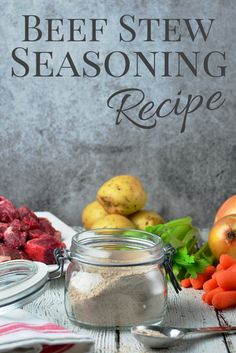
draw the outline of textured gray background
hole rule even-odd
[[[156,209],[168,219],[191,214],[196,224],[203,226],[211,224],[215,212],[221,201],[235,192],[236,165],[235,160],[236,147],[235,96],[235,25],[236,3],[232,1],[186,0],[107,1],[57,0],[0,0],[0,45],[1,58],[0,63],[0,140],[1,144],[0,163],[0,192],[13,200],[17,204],[26,203],[35,210],[49,210],[70,224],[79,224],[83,206],[94,199],[98,186],[115,174],[133,174],[141,178],[149,194],[148,207]],[[119,79],[111,78],[103,73],[97,78],[32,78],[34,65],[33,54],[29,59],[32,71],[29,77],[19,79],[11,77],[11,50],[17,46],[28,46],[30,51],[54,50],[53,66],[59,66],[67,49],[79,59],[85,50],[99,50],[102,54],[101,61],[111,50],[124,50],[132,57],[132,51],[170,50],[197,51],[204,53],[213,50],[227,51],[227,77],[215,79],[202,74],[196,79],[186,71],[185,78],[164,79],[147,74],[142,78],[136,78],[129,75]],[[227,99],[224,107],[212,113],[202,108],[188,119],[186,133],[180,134],[182,119],[174,118],[159,120],[155,129],[143,131],[126,121],[115,127],[115,112],[107,108],[106,101],[109,95],[119,89],[128,87],[142,88],[148,97],[156,102],[175,95],[181,88],[184,96],[189,93],[206,95],[221,89]],[[164,43],[159,40],[155,43],[145,43],[139,40],[132,44],[118,44],[118,18],[125,13],[134,14],[138,17],[171,18],[216,18],[213,33],[205,44],[200,40],[192,43],[184,32],[182,43]],[[23,43],[23,14],[35,14],[41,17],[73,18],[108,17],[110,29],[105,31],[102,43],[46,43],[42,41],[35,43]],[[77,67],[82,68],[81,60]]]

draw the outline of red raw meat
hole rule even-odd
[[[8,246],[1,244],[0,245],[0,256],[9,256],[12,260],[19,259],[25,259],[30,260],[29,256],[23,251],[22,251],[8,247]]]
[[[27,238],[27,234],[26,232],[21,230],[21,224],[19,220],[14,220],[7,228],[4,233],[3,237],[3,241],[5,245],[11,248],[16,249],[23,249],[26,243]]]
[[[46,233],[52,235],[58,240],[60,241],[61,239],[61,232],[56,230],[55,229],[52,225],[50,221],[46,218],[39,218],[40,225],[40,229],[41,229]]]
[[[6,223],[10,223],[11,222],[15,219],[19,217],[18,211],[17,210],[11,201],[4,197],[5,196],[0,196],[0,222]]]
[[[3,236],[6,229],[8,228],[9,224],[7,223],[0,223],[0,241],[4,240],[3,239]]]
[[[54,235],[54,234],[56,231],[51,224],[51,223],[47,218],[43,218],[39,217],[38,220],[39,218],[40,227],[38,228],[42,229],[45,233],[52,235]]]
[[[50,235],[46,233],[43,230],[39,229],[32,229],[34,230],[29,230],[28,235],[29,233],[29,237],[30,239],[41,238],[39,237],[46,235]]]
[[[35,239],[30,240],[26,243],[25,250],[26,253],[32,260],[37,261],[43,262],[47,264],[54,264],[55,262],[53,251],[56,248],[65,248],[65,244],[57,240],[53,237],[49,235],[45,235]]]
[[[40,228],[40,225],[38,217],[26,206],[21,206],[18,210],[20,219],[25,226],[29,228],[27,229],[36,229]]]
[[[51,264],[55,263],[53,252],[54,248],[65,248],[65,244],[61,242],[61,232],[54,229],[54,228],[49,220],[45,218],[39,218],[26,206],[22,206],[17,210],[11,201],[3,196],[0,196],[0,262],[6,261],[10,259],[28,259],[37,261],[41,261],[47,264]]]

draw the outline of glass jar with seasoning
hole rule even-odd
[[[65,285],[65,305],[68,317],[77,324],[104,328],[125,327],[141,324],[161,323],[165,314],[167,298],[167,285],[163,266],[168,263],[169,249],[164,249],[161,237],[142,231],[118,229],[98,229],[83,232],[73,237],[69,256],[70,263],[66,272]]]

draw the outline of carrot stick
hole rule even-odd
[[[215,267],[211,265],[210,265],[208,266],[207,266],[204,272],[200,274],[197,275],[197,278],[191,278],[190,276],[190,282],[193,288],[196,289],[202,289],[204,283],[212,276],[215,271]]]
[[[191,278],[190,276],[190,281],[193,288],[196,289],[202,289],[204,282],[205,284],[206,278],[203,274],[198,274],[196,278]]]
[[[216,271],[219,271],[224,270],[223,266],[219,263],[216,267]]]
[[[216,295],[218,293],[225,291],[222,288],[218,287],[212,290],[207,293],[206,292],[205,302],[210,305],[212,305],[212,300],[215,294]]]
[[[181,285],[182,287],[187,288],[191,287],[191,285],[190,278],[186,278],[181,281]]]
[[[212,279],[215,279],[216,278],[216,274],[220,272],[221,271],[216,271],[214,274],[213,272]],[[225,270],[220,270],[223,271]]]
[[[214,266],[212,265],[208,265],[205,270],[203,274],[209,279],[215,271],[216,270]]]
[[[202,295],[202,299],[205,303],[206,297],[206,295],[208,294],[204,293]]]
[[[236,291],[222,291],[224,292],[220,292],[214,295],[212,300],[212,304],[215,308],[220,310],[228,308],[236,305]]]
[[[233,257],[227,254],[222,254],[220,257],[219,261],[220,265],[224,268],[222,269],[226,269],[235,264],[236,264],[236,259]]]
[[[222,271],[220,271],[216,273],[216,277],[215,278],[218,285],[218,286],[227,291],[229,291],[236,290],[236,275],[233,273],[232,275],[232,271],[226,270]]]
[[[218,287],[218,285],[216,279],[210,278],[212,279],[210,279],[203,284],[203,289],[206,291],[204,292],[209,292],[217,287]]]
[[[226,270],[233,271],[231,270],[235,271],[236,269],[236,264],[235,264],[231,266]]]

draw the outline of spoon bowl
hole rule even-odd
[[[184,337],[185,333],[182,331],[176,328],[168,327],[163,327],[152,325],[148,326],[144,326],[140,325],[141,326],[136,326],[131,329],[131,332],[136,338],[138,340],[146,346],[150,347],[151,348],[162,348],[171,346],[176,344],[176,341],[181,339]]]

